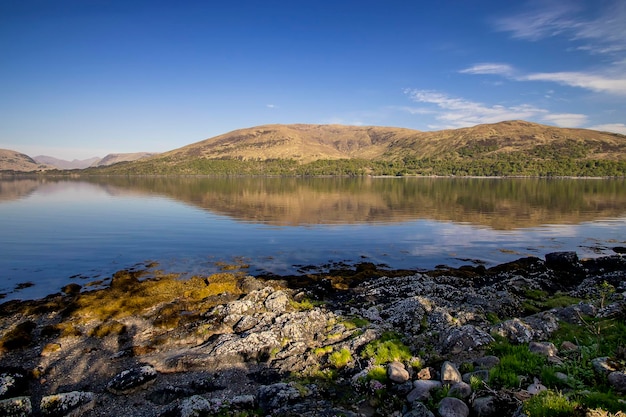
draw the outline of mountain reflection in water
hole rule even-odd
[[[0,290],[8,299],[60,288],[75,274],[98,278],[149,259],[193,273],[210,273],[212,261],[226,261],[243,255],[255,270],[291,274],[298,269],[293,265],[367,261],[384,263],[394,268],[430,268],[441,263],[457,265],[467,258],[493,264],[528,255],[540,256],[553,250],[575,250],[584,255],[611,254],[611,246],[623,246],[626,229],[626,181],[622,179],[506,179],[464,178],[400,178],[132,177],[0,178],[0,242],[3,249],[0,258]],[[15,292],[14,288],[25,281],[33,282],[40,292],[27,287]]]

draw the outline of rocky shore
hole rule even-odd
[[[5,416],[425,416],[453,417],[457,416],[624,415],[626,403],[626,258],[620,255],[580,261],[574,252],[547,254],[545,259],[527,258],[490,268],[471,266],[455,269],[443,267],[427,272],[385,270],[364,262],[354,269],[287,277],[273,276],[253,277],[236,270],[182,281],[168,274],[145,280],[142,271],[119,271],[105,290],[87,291],[74,284],[42,300],[0,304],[0,415]]]

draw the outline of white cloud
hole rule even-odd
[[[582,114],[562,113],[564,114],[550,114],[546,115],[541,119],[547,122],[553,123],[560,127],[579,127],[583,125],[587,122],[587,116]]]
[[[273,104],[267,104],[266,107],[272,109],[279,107]]]
[[[436,105],[440,110],[435,116],[438,121],[444,123],[443,125],[431,125],[430,128],[455,128],[471,126],[486,123],[494,123],[505,120],[524,119],[529,119],[547,113],[547,111],[527,104],[512,106],[495,105],[491,106],[461,98],[452,97],[440,92],[425,90],[405,90],[405,93],[415,102],[431,104]]]
[[[557,72],[553,73],[533,73],[516,78],[521,81],[545,81],[554,82],[565,85],[582,88],[594,91],[619,95],[626,95],[626,76],[618,77],[614,77],[591,73],[581,72]]]
[[[479,63],[481,64],[476,64],[471,67],[458,71],[461,73],[468,74],[495,74],[507,76],[511,75],[514,72],[513,67],[507,64],[497,63]]]
[[[607,2],[593,2],[593,10],[587,10],[579,7],[573,2],[529,2],[529,6],[541,5],[533,10],[506,17],[496,20],[495,25],[498,30],[510,32],[514,38],[536,41],[551,37],[562,36],[571,41],[581,43],[577,48],[595,54],[613,55],[626,50],[626,3],[622,0],[612,0]]]
[[[591,126],[590,125],[589,129],[611,132],[626,135],[626,124],[622,123],[610,123],[608,124],[603,124]]]

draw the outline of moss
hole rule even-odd
[[[116,321],[109,322],[103,323],[97,326],[89,332],[89,336],[98,338],[102,338],[111,335],[121,335],[126,333],[127,329],[125,325]]]
[[[0,349],[7,350],[15,350],[29,346],[33,341],[32,331],[36,328],[36,324],[32,321],[28,320],[20,323],[6,333],[0,340]]]
[[[352,355],[349,349],[343,347],[340,351],[336,351],[330,354],[328,360],[331,365],[336,368],[343,368],[353,361]]]
[[[373,367],[368,371],[367,375],[367,379],[370,380],[375,380],[381,382],[386,382],[388,378],[386,368],[382,366],[378,365]]]
[[[578,406],[576,402],[571,401],[566,397],[560,393],[556,393],[552,391],[546,391],[534,396],[524,403],[523,408],[524,413],[529,417],[569,417],[573,415]]]
[[[409,348],[400,340],[400,336],[395,333],[389,332],[383,334],[380,338],[369,343],[366,346],[362,353],[362,357],[373,359],[374,363],[378,365],[394,361],[406,361],[412,358],[412,354]]]
[[[325,346],[323,347],[319,347],[315,349],[313,351],[316,356],[324,356],[324,355],[329,353],[332,352],[333,348],[330,346]]]

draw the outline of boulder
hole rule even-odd
[[[407,402],[412,403],[415,401],[423,401],[427,400],[431,398],[430,392],[434,389],[438,389],[442,387],[442,383],[440,381],[432,380],[417,380],[413,382],[414,388],[407,396]]]
[[[463,352],[471,351],[494,342],[494,340],[492,336],[486,332],[472,325],[468,324],[460,327],[452,327],[444,336],[441,345],[443,352],[448,352],[453,354],[457,354]]]
[[[599,357],[595,358],[591,361],[593,369],[596,373],[607,376],[612,372],[617,371],[617,366],[611,361],[609,357]]]
[[[301,397],[301,393],[294,387],[286,383],[280,383],[263,386],[260,387],[257,392],[257,396],[259,407],[266,412],[270,413],[288,405],[299,399]]]
[[[557,355],[558,351],[556,347],[553,343],[549,342],[529,342],[529,348],[530,352],[538,354],[544,356],[548,357]]]
[[[474,361],[474,365],[479,368],[482,369],[490,369],[496,366],[500,363],[500,359],[496,356],[492,355],[488,355],[475,359]]]
[[[3,399],[16,397],[27,394],[28,389],[28,379],[27,372],[19,368],[4,368],[0,370],[0,399]]]
[[[410,376],[403,363],[395,361],[388,364],[387,369],[387,375],[389,379],[393,382],[401,384],[409,380]]]
[[[31,401],[29,397],[21,396],[23,397],[18,397],[0,400],[0,415],[7,417],[30,417],[32,414],[32,406]]]
[[[495,396],[486,396],[484,397],[479,397],[474,399],[472,403],[472,408],[477,417],[496,417],[499,413]]]
[[[608,381],[611,386],[616,391],[622,393],[626,393],[626,371],[612,371],[608,376]]]
[[[404,417],[435,417],[433,413],[427,408],[427,406],[420,402],[412,402],[412,409],[401,416]]]
[[[462,381],[462,376],[459,371],[455,364],[446,360],[442,365],[441,372],[441,379],[442,383],[447,384],[453,384]]]
[[[112,393],[118,395],[122,395],[129,394],[144,388],[149,384],[154,382],[157,376],[156,370],[151,365],[146,365],[136,368],[126,370],[115,376],[107,385],[107,390]]]
[[[472,393],[471,385],[465,382],[461,381],[452,385],[448,393],[449,396],[465,399],[469,397]]]
[[[96,395],[91,392],[84,392],[72,391],[74,392],[61,393],[53,395],[45,396],[41,399],[40,406],[40,411],[43,416],[57,417],[61,416],[66,417],[79,417],[94,407],[96,399]]]
[[[467,417],[469,414],[469,409],[467,405],[461,400],[457,398],[451,397],[446,397],[439,402],[438,412],[441,417]]]

